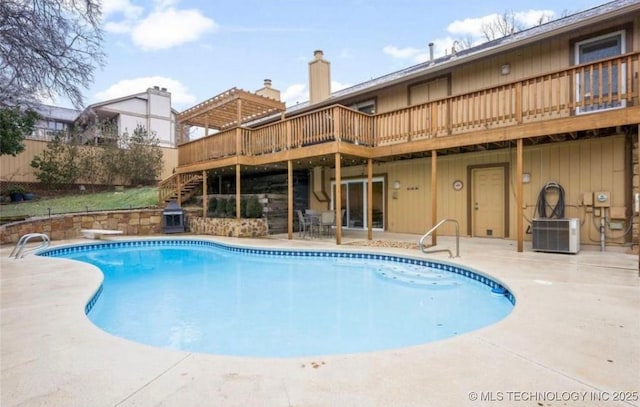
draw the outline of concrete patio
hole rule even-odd
[[[101,272],[92,266],[61,259],[28,255],[22,260],[8,259],[12,246],[0,247],[1,319],[1,406],[435,406],[488,405],[565,406],[640,406],[640,279],[638,275],[638,257],[621,249],[600,252],[598,247],[586,247],[577,255],[532,252],[516,253],[514,241],[467,238],[461,239],[461,258],[448,259],[446,252],[428,256],[469,266],[499,279],[513,291],[518,301],[514,310],[505,320],[483,329],[438,342],[394,350],[360,354],[287,359],[260,359],[220,356],[159,349],[109,335],[93,325],[84,315],[84,306],[102,280]],[[261,239],[215,238],[226,243],[257,246],[337,249],[332,239],[296,239],[289,241],[284,235]],[[428,257],[415,249],[360,246],[365,238],[359,234],[346,234],[339,249],[353,251],[383,251],[423,258]],[[419,236],[376,234],[374,240],[382,242],[416,242]],[[439,237],[439,246],[453,249],[454,239]]]

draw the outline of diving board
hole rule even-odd
[[[96,229],[82,229],[81,232],[84,238],[91,239],[101,239],[105,236],[112,235],[118,235],[123,234],[123,231],[119,230]]]

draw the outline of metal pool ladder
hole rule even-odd
[[[50,239],[49,236],[43,233],[30,233],[22,236],[18,241],[16,245],[8,257],[13,257],[17,259],[24,257],[25,254],[30,251],[33,251],[48,247],[50,243]],[[41,244],[35,248],[31,248],[26,251],[24,251],[26,245],[30,240],[36,238],[41,238]]]
[[[443,252],[448,252],[450,258],[454,257],[450,249],[445,249],[425,250],[424,241],[427,237],[431,236],[433,232],[446,222],[451,222],[455,224],[456,236],[456,257],[460,257],[459,252],[459,224],[457,220],[448,218],[445,218],[439,222],[424,235],[423,235],[419,241],[419,247],[422,252],[426,254],[430,253]]]

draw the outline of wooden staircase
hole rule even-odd
[[[197,192],[201,190],[203,177],[197,174],[175,174],[170,177],[160,182],[158,190],[159,190],[159,201],[161,205],[165,205],[172,200],[177,200],[180,204],[188,200]]]

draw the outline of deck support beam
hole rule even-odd
[[[241,182],[241,166],[240,164],[236,164],[236,219],[240,220],[241,216]]]
[[[340,245],[342,237],[342,227],[341,204],[342,200],[341,191],[341,155],[338,151],[335,155],[335,181],[336,191],[335,193],[336,231],[335,235],[336,239],[336,245]]]
[[[431,218],[431,225],[432,227],[436,225],[438,221],[437,216],[437,151],[433,149],[431,157],[431,210],[432,214]],[[432,237],[432,241],[431,243],[434,247],[437,243],[437,230],[434,230]]]
[[[373,171],[372,159],[370,157],[367,161],[367,223],[368,227],[367,240],[373,240],[373,231],[372,227],[373,221],[372,219],[373,215],[373,187],[372,183]]]
[[[523,207],[523,139],[517,139],[516,160],[517,164],[516,175],[516,188],[517,210],[517,217],[516,221],[517,231],[517,252],[523,252],[524,239],[523,216],[524,218]]]
[[[288,159],[287,164],[287,201],[288,199],[287,208],[287,227],[288,239],[291,240],[293,239],[293,207],[294,203],[293,194],[293,174],[292,161]]]
[[[208,206],[207,177],[207,171],[203,169],[202,174],[202,186],[203,196],[202,194],[203,210],[202,217],[205,218],[207,217],[208,210]]]

